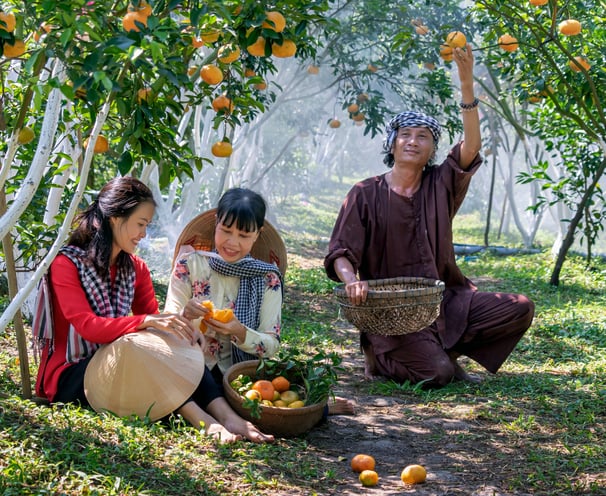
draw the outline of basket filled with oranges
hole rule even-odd
[[[223,384],[227,401],[240,416],[256,424],[262,431],[281,437],[294,437],[306,433],[319,423],[323,416],[332,387],[336,382],[336,370],[340,361],[339,357],[320,354],[306,360],[283,359],[285,351],[281,353],[282,358],[246,361],[235,364],[226,371],[223,377]]]

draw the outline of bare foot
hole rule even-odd
[[[222,444],[232,443],[242,439],[242,436],[233,433],[228,430],[223,426],[217,422],[209,425],[205,425],[204,433],[217,440]]]
[[[455,381],[465,381],[477,384],[481,383],[482,379],[476,375],[472,375],[466,372],[457,361],[456,359],[451,359],[452,362],[455,368],[455,372],[454,377]]]
[[[218,397],[207,406],[208,411],[230,432],[240,436],[253,442],[259,443],[274,442],[274,436],[260,431],[255,425],[239,416],[229,405],[224,397]]]
[[[176,412],[180,414],[195,427],[201,430],[206,434],[223,444],[230,443],[240,440],[243,437],[237,433],[231,432],[213,417],[200,408],[195,402],[189,401]]]
[[[334,397],[329,399],[328,404],[328,415],[355,415],[355,406],[354,402],[345,398],[338,397]]]
[[[255,425],[236,415],[236,418],[226,421],[225,426],[230,432],[240,435],[244,438],[256,443],[268,443],[274,441],[274,436],[261,432]]]

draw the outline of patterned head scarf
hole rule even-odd
[[[441,134],[441,127],[436,119],[420,112],[412,111],[407,111],[399,114],[392,118],[386,128],[386,132],[383,143],[383,151],[386,155],[383,161],[389,167],[393,167],[394,159],[393,155],[391,151],[399,128],[408,127],[427,127],[431,132],[436,146],[439,141]]]

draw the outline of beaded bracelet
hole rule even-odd
[[[467,112],[472,111],[478,107],[479,103],[479,98],[475,97],[472,103],[466,103],[460,102],[459,105],[461,109],[463,112]]]

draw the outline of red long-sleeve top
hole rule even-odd
[[[49,354],[49,345],[43,348],[36,384],[36,395],[49,399],[52,402],[57,392],[58,383],[61,373],[74,363],[68,363],[66,358],[68,331],[70,323],[83,338],[94,343],[103,344],[111,342],[123,335],[136,331],[147,315],[156,314],[159,310],[149,270],[143,260],[131,254],[135,272],[135,288],[134,299],[131,307],[132,315],[114,318],[97,316],[93,311],[82,287],[77,269],[73,262],[60,253],[51,265],[49,273],[52,299],[54,334],[53,351]],[[116,266],[112,266],[110,270],[111,282],[115,280]]]

